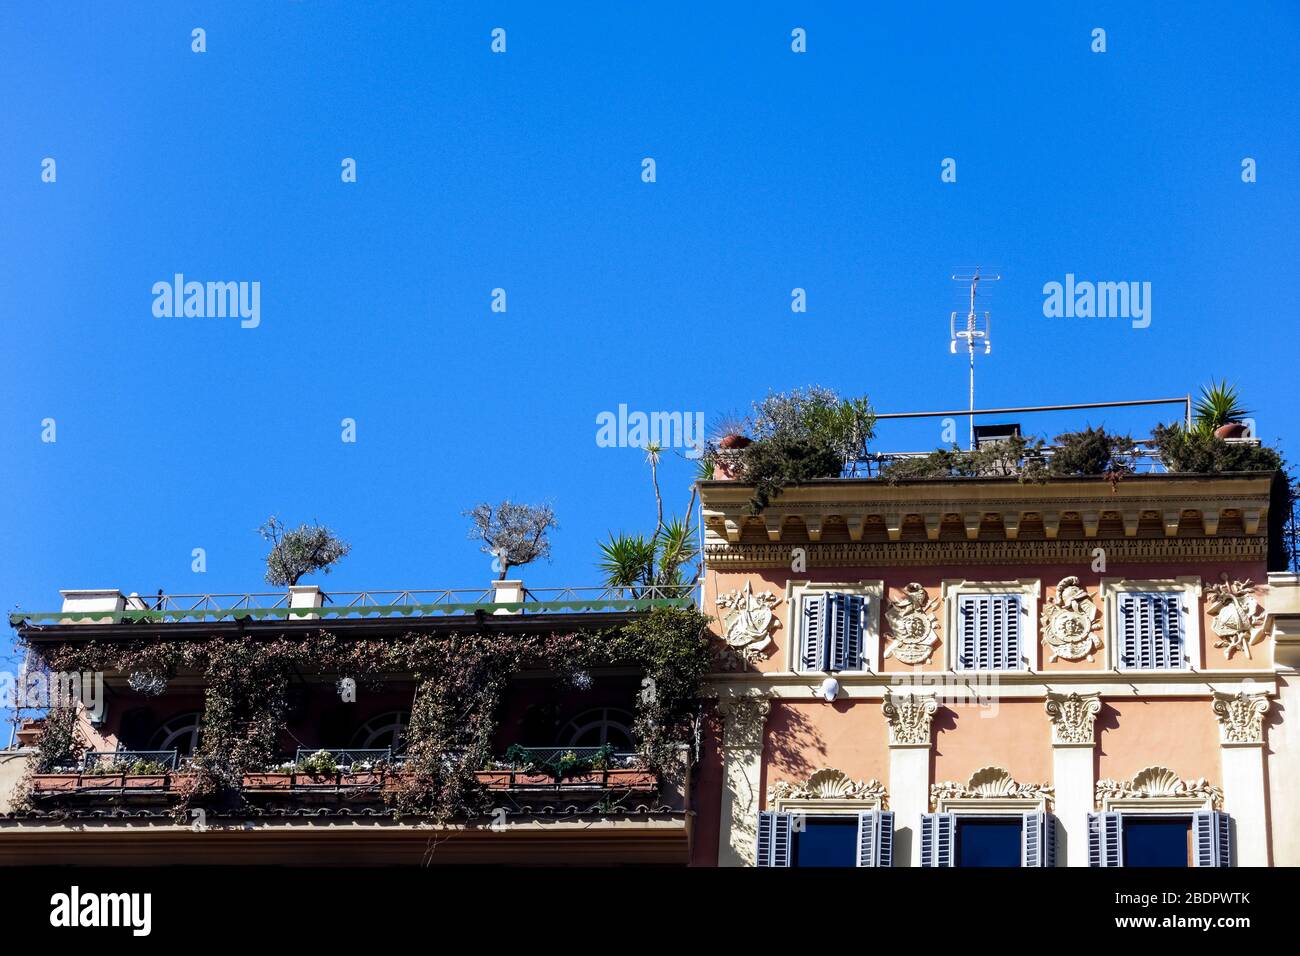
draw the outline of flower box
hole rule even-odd
[[[292,776],[292,786],[296,788],[309,788],[332,787],[339,786],[339,773],[322,774],[307,772],[295,772]]]
[[[67,774],[53,773],[51,774],[40,774],[32,776],[32,787],[34,792],[68,792],[77,790],[80,784],[81,774]]]
[[[169,788],[169,774],[127,774],[124,778],[124,787],[129,790],[164,790]]]
[[[288,790],[291,786],[291,775],[286,772],[265,772],[263,773],[244,773],[243,778],[243,788],[251,790]]]
[[[560,784],[567,787],[583,787],[587,788],[600,787],[604,786],[604,772],[599,770],[592,770],[587,772],[570,774],[561,779]]]
[[[81,789],[122,789],[125,785],[125,774],[119,773],[111,774],[84,774],[82,780]]]
[[[507,789],[511,786],[512,772],[508,770],[482,770],[474,773],[479,784],[489,789]]]
[[[397,771],[387,771],[383,776],[382,785],[382,789],[386,791],[396,791],[402,789],[405,785],[405,781],[401,772]]]
[[[342,772],[339,786],[361,788],[374,788],[382,786],[384,775],[382,771],[372,770],[368,771]]]
[[[609,770],[606,785],[611,788],[643,790],[657,790],[659,785],[658,777],[652,772],[641,769],[630,769],[623,768]]]
[[[515,771],[513,785],[517,787],[527,787],[554,786],[556,782],[553,776],[547,773]]]

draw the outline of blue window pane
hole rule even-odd
[[[1022,822],[1018,819],[992,819],[986,820],[957,818],[956,862],[959,867],[1019,867],[1021,863],[1021,836]]]
[[[798,867],[856,867],[857,816],[845,816],[809,817],[804,818],[804,830],[793,833],[793,866]]]
[[[1168,818],[1144,819],[1135,815],[1126,814],[1123,819],[1124,863],[1125,867],[1189,867],[1189,839],[1191,824],[1191,818]]]

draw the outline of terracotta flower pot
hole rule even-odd
[[[736,434],[728,434],[719,441],[719,447],[724,449],[735,450],[739,450],[747,447],[753,443],[751,439],[745,436]]]
[[[75,791],[79,786],[81,778],[80,774],[41,774],[32,776],[32,787],[35,792],[62,792]]]
[[[554,786],[555,782],[554,778],[550,774],[542,773],[530,773],[522,771],[517,771],[514,776],[514,785],[521,787]]]
[[[390,771],[384,772],[382,784],[382,789],[386,791],[396,791],[402,789],[405,785],[405,781],[403,775],[400,771]]]
[[[157,790],[168,789],[168,774],[129,774],[124,777],[124,785],[126,789],[149,790]]]
[[[493,769],[476,771],[475,776],[478,783],[488,789],[500,790],[509,788],[511,784],[511,771]]]
[[[303,787],[332,787],[338,785],[339,774],[320,774],[304,772],[295,772],[292,776],[292,786],[296,788]]]
[[[95,775],[87,774],[83,776],[81,789],[120,789],[125,787],[125,773]]]
[[[251,790],[288,790],[291,786],[291,774],[281,772],[268,772],[266,773],[244,773],[243,778],[243,788]]]
[[[382,782],[382,771],[367,771],[345,772],[340,775],[340,786],[370,788],[381,786]]]
[[[1215,437],[1222,439],[1229,439],[1240,438],[1246,435],[1248,427],[1245,423],[1239,422],[1228,422],[1215,429],[1214,433]]]
[[[645,790],[654,790],[658,788],[658,779],[654,773],[639,769],[613,769],[609,771],[607,785],[611,788]]]

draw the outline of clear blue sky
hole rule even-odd
[[[560,517],[553,562],[523,569],[530,585],[594,584],[595,542],[611,529],[646,529],[653,509],[640,452],[596,447],[595,415],[617,409],[728,412],[767,392],[816,382],[870,398],[882,412],[964,406],[965,360],[947,354],[947,314],[963,301],[949,274],[979,264],[1004,276],[990,296],[996,347],[979,372],[980,404],[1038,404],[1182,395],[1218,375],[1240,382],[1263,436],[1298,458],[1296,262],[1300,255],[1300,16],[1294,3],[1190,4],[1149,12],[1129,3],[1063,4],[678,4],[397,4],[270,0],[254,3],[6,3],[0,6],[0,295],[5,365],[0,387],[5,503],[0,512],[0,595],[6,608],[57,609],[59,588],[112,586],[144,593],[264,590],[257,526],[270,514],[329,523],[355,546],[326,584],[337,589],[485,586],[493,572],[466,536],[462,511],[480,500],[552,501]],[[153,317],[151,285],[178,272],[200,280],[260,281],[261,322]],[[1065,277],[1152,283],[1152,323],[1043,317],[1043,285]],[[882,429],[879,450],[934,447],[937,422]],[[692,466],[674,460],[664,478],[669,502],[685,502]],[[1144,433],[1157,411],[1087,418]],[[357,159],[359,182],[340,182],[341,158]],[[792,288],[807,289],[808,313],[790,312]],[[790,51],[792,28],[806,28],[808,53]],[[489,310],[494,287],[507,289],[508,313]],[[957,159],[957,183],[939,181],[943,158]],[[194,547],[207,549],[207,574],[190,572]],[[1090,52],[1092,28],[1107,30],[1107,53]],[[507,53],[489,51],[494,27],[507,29]],[[191,53],[192,28],[207,30],[207,53]],[[340,441],[342,418],[357,420],[357,443]],[[1258,182],[1241,182],[1242,158],[1257,160]],[[657,183],[641,182],[642,158],[657,160]],[[57,182],[41,182],[42,158],[57,160]],[[42,419],[56,419],[57,443],[41,442]]]

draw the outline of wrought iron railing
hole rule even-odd
[[[531,614],[566,612],[579,613],[646,610],[657,607],[689,607],[695,603],[695,585],[673,586],[545,588],[525,590],[522,602],[495,601],[495,589],[470,589],[335,591],[322,594],[322,606],[289,606],[289,594],[280,592],[233,594],[183,594],[127,597],[123,611],[14,612],[8,617],[12,626],[28,623],[63,623],[87,618],[110,622],[171,623],[187,621],[210,622],[225,620],[334,620],[357,618],[417,617],[473,614],[477,612]]]
[[[923,459],[933,452],[903,452],[871,453],[846,464],[841,477],[875,478],[882,477],[891,464],[908,460]],[[1133,453],[1125,458],[1136,473],[1167,473],[1167,469],[1153,441],[1136,441]],[[1058,446],[1045,446],[1035,451],[1034,456],[1047,464],[1058,450]],[[1014,476],[1026,464],[1023,456],[1019,460],[1007,463],[1006,476]],[[958,454],[970,454],[963,449],[958,449]],[[992,474],[986,477],[996,477],[1000,475],[1000,470],[997,476]]]
[[[342,770],[347,770],[359,764],[373,767],[380,764],[389,765],[399,762],[401,758],[394,758],[391,748],[372,748],[368,749],[346,748],[325,748],[299,747],[296,752],[295,765],[300,765],[309,758],[321,752],[328,753],[333,759],[337,767]]]
[[[512,752],[519,755],[520,759],[538,765],[555,764],[568,754],[581,761],[593,759],[603,754],[607,754],[611,764],[620,766],[631,760],[635,760],[637,755],[631,752],[610,752],[604,747],[515,747]]]
[[[160,765],[170,772],[177,768],[178,758],[177,749],[163,751],[120,750],[116,751],[88,751],[83,756],[83,772],[90,773],[96,770],[102,770],[106,767],[125,768],[132,764],[146,762]]]

